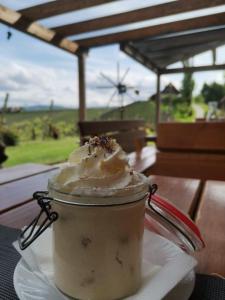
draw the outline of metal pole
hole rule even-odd
[[[124,111],[123,98],[123,94],[121,94],[121,102],[120,115],[120,119],[123,120],[124,118]]]

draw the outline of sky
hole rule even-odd
[[[12,35],[11,40],[6,39],[8,29],[10,27],[0,24],[0,105],[1,107],[6,93],[10,94],[9,106],[49,105],[52,99],[56,105],[62,105],[68,107],[78,107],[78,87],[77,60],[76,56],[71,54],[26,35],[18,31],[11,29]],[[155,74],[138,63],[119,50],[119,45],[110,45],[112,46],[94,48],[89,51],[86,64],[86,77],[87,87],[86,94],[88,107],[103,106],[109,105],[109,100],[114,90],[110,89],[105,90],[96,88],[109,83],[100,76],[100,71],[109,76],[112,80],[116,80],[117,63],[119,63],[121,76],[130,67],[125,83],[134,87],[140,91],[140,96],[135,95],[134,91],[130,89],[130,97],[125,97],[125,105],[135,100],[144,100],[156,92],[156,78]],[[70,13],[63,17],[61,16],[41,20],[40,23],[46,26],[57,26],[64,23],[76,22],[118,12],[118,5],[114,4],[110,6],[102,5],[98,10],[91,8],[74,13]],[[210,83],[216,81],[221,83],[224,82],[224,72],[220,71],[212,71],[210,72],[199,72],[194,74],[195,84],[194,94],[199,94],[204,82]],[[13,9],[19,9],[39,3],[48,1],[26,0],[0,0],[0,4],[7,6]],[[170,82],[180,89],[183,74],[162,75],[162,88]],[[168,18],[155,19],[144,23],[130,25],[126,27],[122,26],[121,30],[126,30],[143,26],[152,25],[164,22],[169,22],[173,20],[173,16]],[[194,65],[201,65],[210,64],[212,60],[212,56],[209,51],[194,58]],[[121,0],[120,12],[127,10],[128,1],[130,10],[141,6],[139,0]],[[225,47],[219,47],[217,53],[217,63],[225,63],[225,59],[224,55]],[[169,1],[151,0],[144,0],[141,5],[144,6],[153,5]],[[203,12],[198,12],[198,15],[208,13],[213,13],[225,10],[225,6],[216,9],[206,10]],[[189,18],[191,14],[180,14],[176,19],[182,19]],[[119,100],[116,96],[110,106],[117,106],[120,104]],[[112,32],[108,30],[92,33],[92,35]],[[179,66],[179,63],[173,66]],[[84,35],[78,37],[86,37]]]

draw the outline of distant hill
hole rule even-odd
[[[29,112],[32,111],[49,111],[49,105],[33,105],[31,106],[27,106],[23,108],[23,111]],[[54,110],[67,110],[71,108],[66,108],[63,106],[59,106],[55,105],[53,109]]]
[[[124,119],[142,119],[146,121],[148,123],[153,124],[155,119],[155,104],[153,101],[149,100],[147,101],[137,101],[130,104],[124,107]],[[100,118],[103,120],[116,120],[120,119],[121,112],[121,108],[114,108],[102,114]]]
[[[49,117],[49,111],[47,110],[34,110],[32,111],[23,111],[19,113],[13,114],[9,114],[5,115],[6,124],[10,125],[14,123],[18,123],[26,121],[33,121],[37,118]],[[64,122],[76,124],[78,120],[78,110],[76,109],[59,109],[57,110],[56,110],[51,113],[51,117],[52,121],[56,124],[58,122],[64,121]],[[104,108],[89,108],[88,107],[86,116],[87,120],[96,120],[108,109]]]

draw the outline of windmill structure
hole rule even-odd
[[[117,68],[116,81],[112,79],[107,75],[102,72],[100,74],[102,78],[106,81],[107,81],[108,85],[104,85],[96,87],[102,89],[110,89],[114,90],[110,97],[107,104],[107,107],[109,107],[115,97],[117,96],[118,102],[120,106],[120,115],[121,121],[124,117],[124,98],[127,97],[135,102],[136,100],[134,97],[130,92],[130,90],[132,90],[134,95],[139,95],[140,93],[139,89],[136,88],[125,83],[125,79],[127,76],[131,68],[127,68],[125,72],[121,75],[120,72],[120,66],[118,62],[117,64]]]

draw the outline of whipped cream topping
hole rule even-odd
[[[101,195],[120,194],[122,189],[124,195],[125,190],[129,191],[131,187],[141,184],[143,185],[143,180],[144,176],[134,172],[129,165],[127,155],[116,141],[105,137],[94,137],[87,143],[74,151],[70,155],[67,163],[52,180],[52,182],[59,192],[60,191],[74,194],[83,194],[87,195],[92,193]],[[146,181],[145,183],[145,190],[146,188]]]

